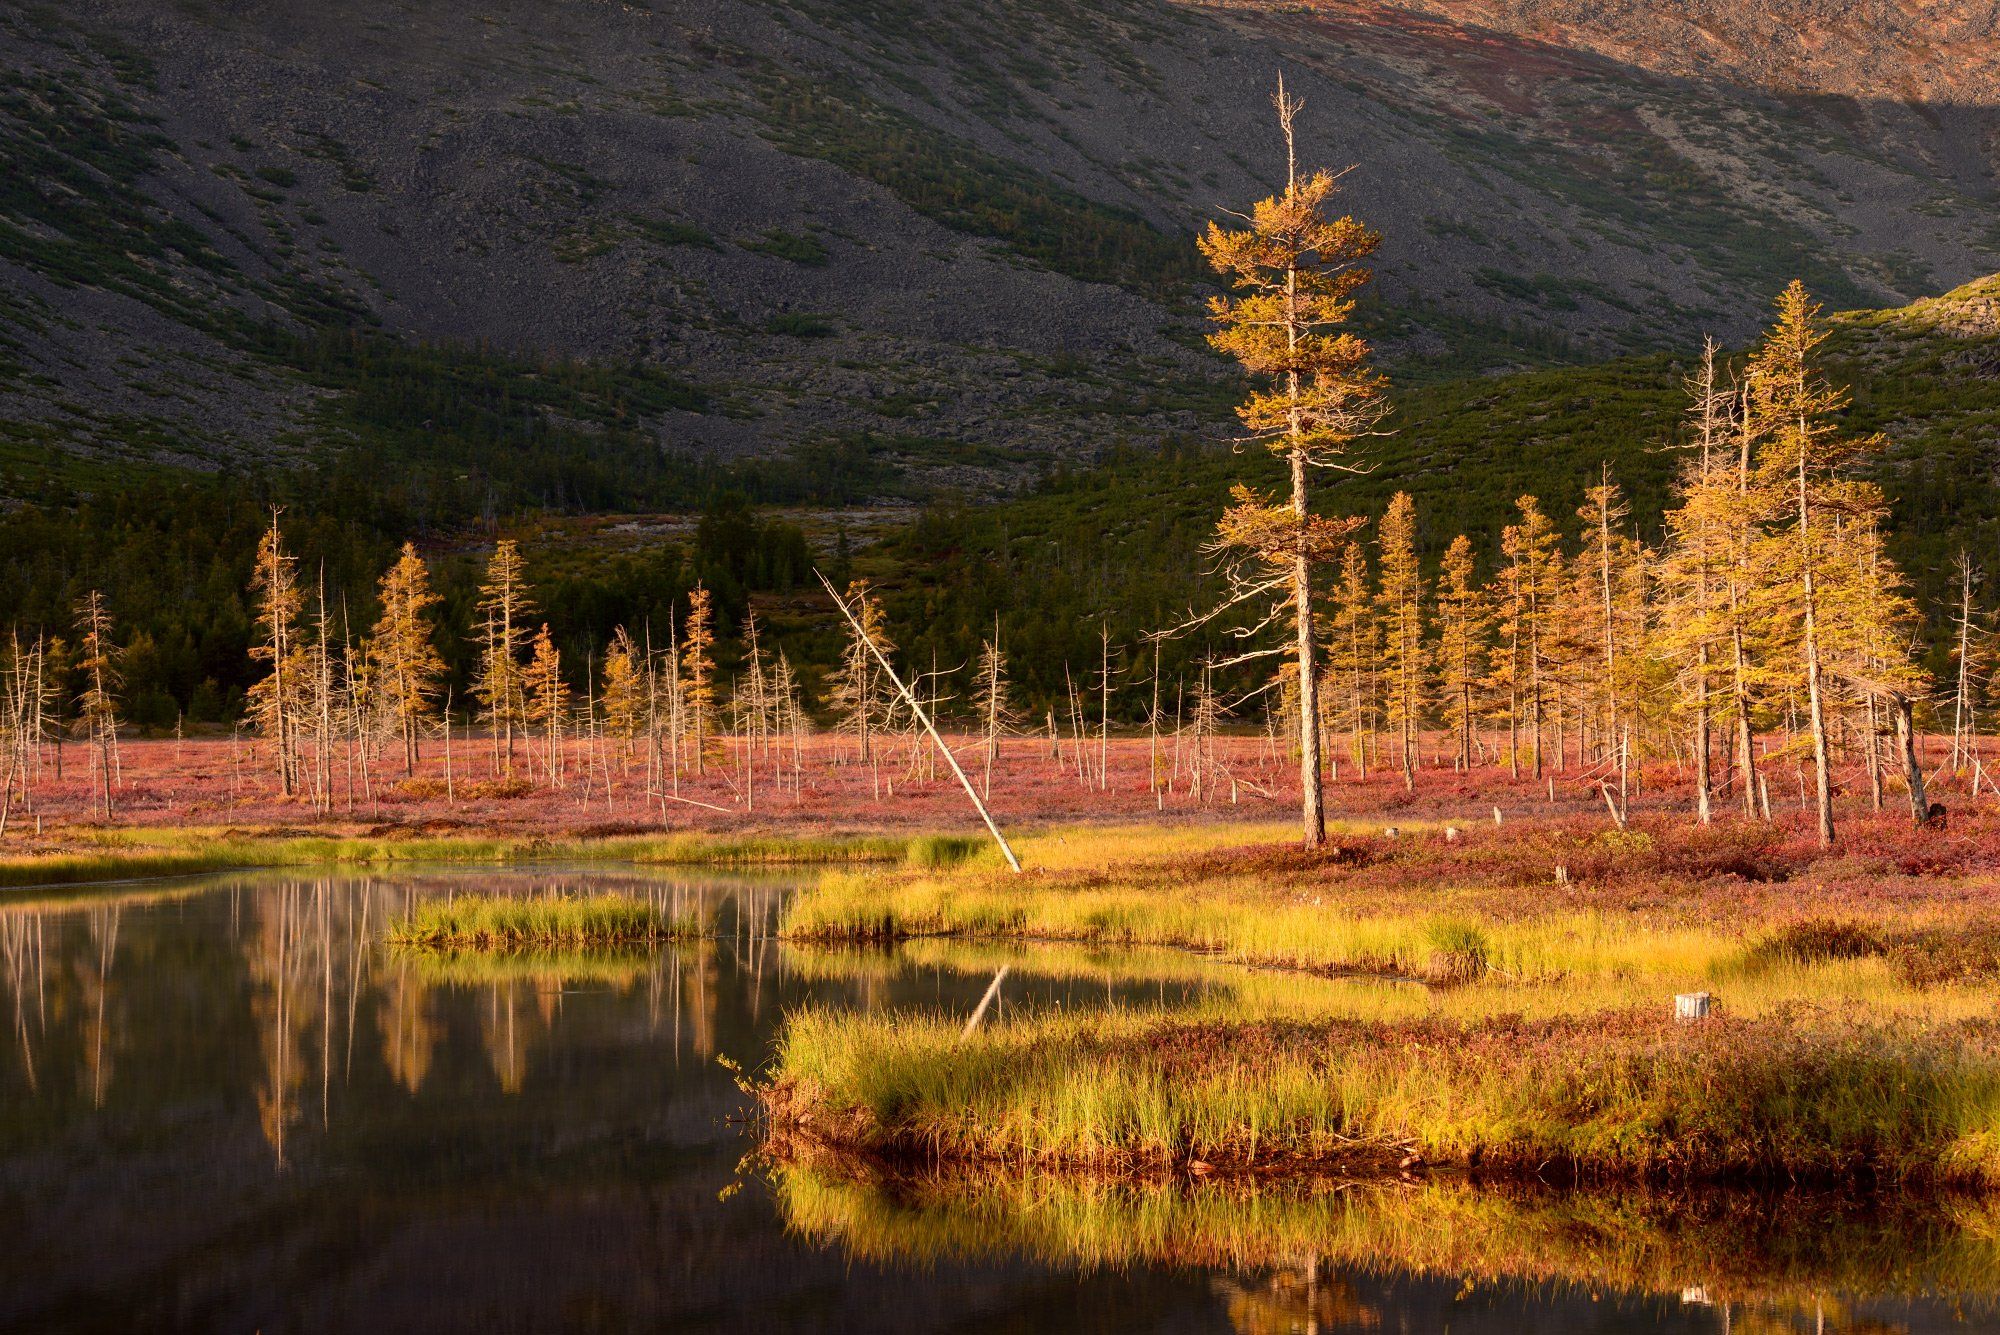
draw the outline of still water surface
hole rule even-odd
[[[854,962],[794,952],[770,936],[788,884],[781,879],[450,871],[387,876],[260,874],[47,900],[15,893],[0,912],[0,1331],[695,1331],[1612,1332],[2000,1330],[1989,1301],[1813,1292],[1723,1304],[1698,1286],[1657,1294],[1294,1260],[1239,1269],[1140,1265],[1107,1270],[973,1247],[901,1256],[788,1224],[781,1195],[753,1162],[747,1102],[719,1057],[760,1065],[785,1012],[805,1002],[859,1008],[930,1006],[968,1013],[988,982],[992,951],[955,967],[949,952]],[[707,911],[715,939],[639,958],[510,973],[470,964],[440,969],[384,950],[381,927],[415,899],[470,890],[619,889]],[[1005,994],[1010,1006],[1169,1004],[1201,983],[1169,970],[1039,971],[1032,950],[1019,954]]]

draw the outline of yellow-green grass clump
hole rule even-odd
[[[1797,1007],[1760,1017],[1726,1016],[1682,1026],[1655,1008],[1530,1020],[1515,1016],[1374,1021],[1346,1018],[1228,1020],[1141,1013],[1031,1016],[964,1039],[953,1016],[853,1016],[808,1009],[788,1022],[766,1100],[776,1132],[900,1162],[1001,1162],[1114,1174],[1167,1171],[1370,1171],[1411,1166],[1613,1180],[1904,1182],[2000,1186],[2000,1036],[1987,1021],[1867,1022]]]
[[[527,896],[463,895],[426,901],[389,927],[386,938],[394,945],[447,951],[483,950],[492,951],[553,950],[649,946],[699,936],[703,926],[693,915],[669,916],[656,903],[626,895]]]

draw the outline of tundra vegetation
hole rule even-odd
[[[1246,464],[1178,551],[1180,608],[1099,606],[1055,634],[1034,628],[1038,588],[911,573],[944,509],[869,553],[718,497],[683,554],[576,555],[557,526],[514,525],[456,545],[376,532],[329,564],[323,516],[224,506],[248,566],[212,560],[237,622],[197,648],[205,706],[167,689],[166,650],[94,583],[53,622],[14,629],[0,658],[0,884],[60,883],[268,863],[600,861],[835,864],[785,908],[781,929],[801,971],[860,977],[943,948],[994,972],[974,1014],[797,1007],[756,1077],[780,1199],[802,1230],[873,1249],[1071,1249],[1089,1262],[1251,1256],[1310,1232],[1334,1255],[1412,1212],[1465,1225],[1407,1239],[1445,1268],[1483,1265],[1494,1230],[1531,1238],[1522,1275],[1575,1279],[1603,1257],[1556,1241],[1582,1208],[1521,1184],[1742,1185],[1967,1193],[1981,1212],[2000,1185],[2000,1044],[1990,1014],[2000,971],[2000,816],[1979,730],[1993,648],[1976,555],[1957,552],[1943,605],[1922,607],[1893,556],[1881,437],[1853,414],[1855,389],[1829,368],[1836,327],[1799,281],[1776,295],[1766,336],[1738,357],[1709,341],[1685,365],[1644,367],[1674,404],[1643,506],[1601,457],[1544,494],[1510,487],[1480,525],[1407,489],[1367,490],[1398,429],[1389,382],[1355,324],[1376,234],[1333,208],[1339,176],[1300,169],[1291,150],[1298,105],[1279,91],[1285,185],[1199,245],[1220,280],[1211,344],[1243,367]],[[432,898],[383,929],[387,941],[437,981],[633,977],[633,956],[703,934],[704,923],[629,896]],[[1154,1000],[1084,1009],[1007,1003],[1007,971],[1018,961],[1156,986]],[[1989,1284],[1992,1250],[1910,1205],[1951,1284]],[[1354,1194],[1247,1194],[1271,1178],[1372,1182]],[[926,1207],[917,1220],[868,1193],[880,1177]],[[802,239],[770,233],[759,248],[811,265]],[[1000,1174],[1048,1188],[1001,1202]],[[1645,1214],[1606,1225],[1651,1245]],[[1667,1273],[1627,1258],[1634,1284]]]

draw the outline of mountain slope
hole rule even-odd
[[[791,456],[852,492],[1005,489],[1047,463],[1164,439],[1213,440],[1226,424],[1227,373],[1198,343],[1191,234],[1200,223],[1267,190],[1279,167],[1266,96],[1278,68],[1307,99],[1308,158],[1355,167],[1347,202],[1386,234],[1374,325],[1408,375],[1574,359],[1749,334],[1769,293],[1796,272],[1840,305],[1900,300],[1993,268],[1994,115],[1987,67],[1965,58],[1962,11],[1911,6],[1878,44],[1852,23],[1828,77],[1800,82],[1825,23],[1762,56],[1729,10],[1681,0],[1590,11],[1528,2],[1300,5],[1191,0],[736,0],[267,3],[84,1],[63,11],[0,7],[0,467],[13,494],[34,496],[52,471],[156,461],[210,468],[295,459],[351,441],[473,482],[504,505],[666,500],[729,461]],[[472,393],[503,425],[458,444],[430,439]],[[1716,31],[1741,56],[1664,60],[1683,33]],[[528,441],[534,468],[497,466]]]

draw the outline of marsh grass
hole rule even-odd
[[[0,858],[0,889],[73,885],[253,868],[434,863],[443,864],[514,865],[561,862],[726,868],[876,864],[936,870],[960,865],[978,851],[979,841],[951,835],[750,835],[732,836],[676,835],[569,838],[464,836],[275,835],[255,836],[232,831],[150,828],[91,832],[80,847],[33,856]]]
[[[962,1039],[955,1016],[862,1016],[807,1009],[788,1020],[767,1102],[778,1125],[902,1162],[1001,1162],[1123,1173],[1200,1165],[1223,1172],[1347,1166],[1361,1172],[1407,1163],[1606,1180],[1879,1181],[2000,1185],[2000,1044],[1991,1021],[1858,1023],[1834,1013],[1798,1009],[1679,1027],[1658,1010],[1606,1012],[1548,1019],[1222,1020],[1153,1014],[1035,1015]]]
[[[391,945],[440,951],[574,950],[610,947],[646,947],[700,936],[704,926],[693,915],[669,916],[655,903],[625,895],[525,896],[463,895],[421,902],[386,929],[385,938]]]
[[[1664,1193],[1628,1188],[1609,1193],[1457,1182],[1391,1183],[1339,1180],[1299,1183],[1145,1180],[1111,1182],[1058,1174],[937,1173],[881,1180],[834,1161],[777,1163],[771,1172],[774,1191],[789,1228],[876,1264],[988,1263],[1017,1259],[1088,1270],[1152,1266],[1290,1268],[1308,1256],[1334,1271],[1500,1280],[1600,1293],[1607,1289],[1675,1297],[1697,1287],[1713,1299],[1785,1308],[1838,1295],[1946,1297],[1987,1301],[2000,1287],[2000,1215],[1991,1201],[1922,1193],[1875,1199],[1813,1191]]]

